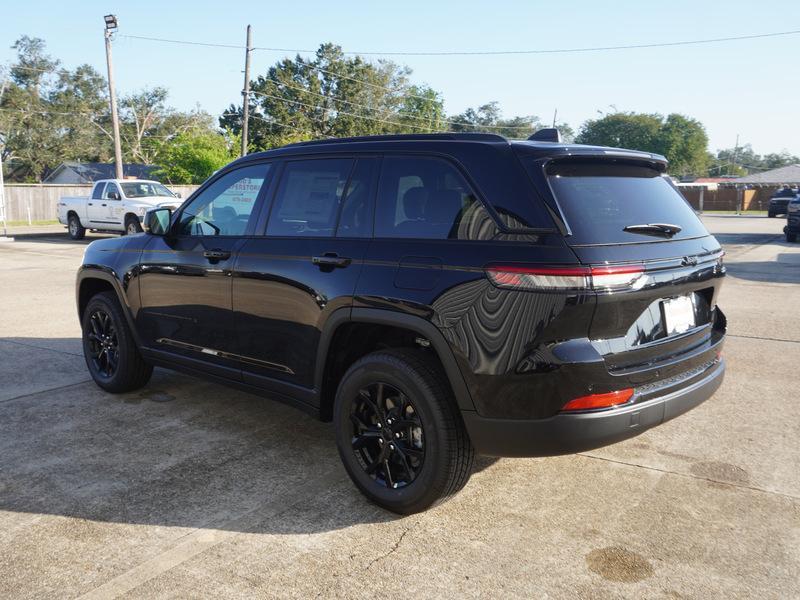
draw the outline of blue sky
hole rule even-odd
[[[0,64],[7,64],[15,56],[9,46],[22,33],[45,38],[49,51],[68,68],[86,62],[105,72],[101,17],[110,11],[118,15],[121,34],[243,44],[246,24],[252,24],[255,46],[311,49],[328,40],[354,51],[541,49],[635,44],[732,36],[800,29],[800,1],[675,1],[662,3],[623,0],[554,2],[464,1],[453,3],[427,1],[377,2],[326,1],[237,3],[151,1],[32,1],[4,9],[0,21]],[[493,100],[499,101],[505,115],[534,114],[549,120],[557,106],[559,117],[575,127],[602,111],[680,112],[701,120],[708,130],[711,150],[733,146],[737,135],[761,154],[786,149],[800,156],[800,67],[800,35],[695,46],[570,54],[470,57],[394,57],[395,61],[413,68],[412,81],[428,84],[442,93],[449,113]],[[215,115],[240,98],[243,50],[157,43],[118,37],[113,50],[120,93],[160,84],[170,90],[170,104],[184,110],[198,105]],[[263,72],[286,53],[260,51],[253,54],[253,73]]]

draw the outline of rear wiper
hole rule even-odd
[[[649,223],[647,224],[641,224],[631,225],[624,227],[624,231],[634,233],[639,233],[647,235],[663,235],[661,236],[671,237],[680,232],[683,229],[677,225],[665,223]]]

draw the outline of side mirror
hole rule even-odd
[[[180,199],[181,197],[182,199],[181,193],[177,192],[179,193],[175,193],[175,197]]]
[[[143,227],[146,233],[151,235],[162,236],[166,235],[169,229],[172,211],[168,208],[158,208],[147,211],[143,223]]]
[[[109,199],[116,200],[120,200],[120,195],[118,192],[112,191],[113,192],[109,192],[108,197]]]

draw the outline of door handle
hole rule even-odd
[[[104,203],[100,206],[105,207],[108,205],[105,203]]]
[[[326,253],[321,256],[316,256],[312,257],[312,263],[321,267],[321,268],[328,267],[334,267],[343,268],[348,266],[352,261],[352,259],[347,257],[341,257],[335,253]]]
[[[89,202],[88,205],[89,206],[93,206],[93,203]]]
[[[208,259],[213,261],[224,260],[230,258],[232,252],[218,249],[214,249],[212,250],[207,250],[203,252],[203,256]]]

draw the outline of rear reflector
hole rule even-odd
[[[548,267],[509,265],[494,265],[485,269],[489,278],[497,287],[535,290],[540,289],[550,290],[557,289],[586,289],[609,290],[636,287],[637,282],[643,279],[644,269],[642,265],[595,266],[589,267]]]
[[[625,389],[606,393],[594,394],[580,397],[572,400],[565,405],[562,410],[566,411],[589,410],[594,409],[607,408],[628,402],[634,394],[634,388],[627,388]]]

